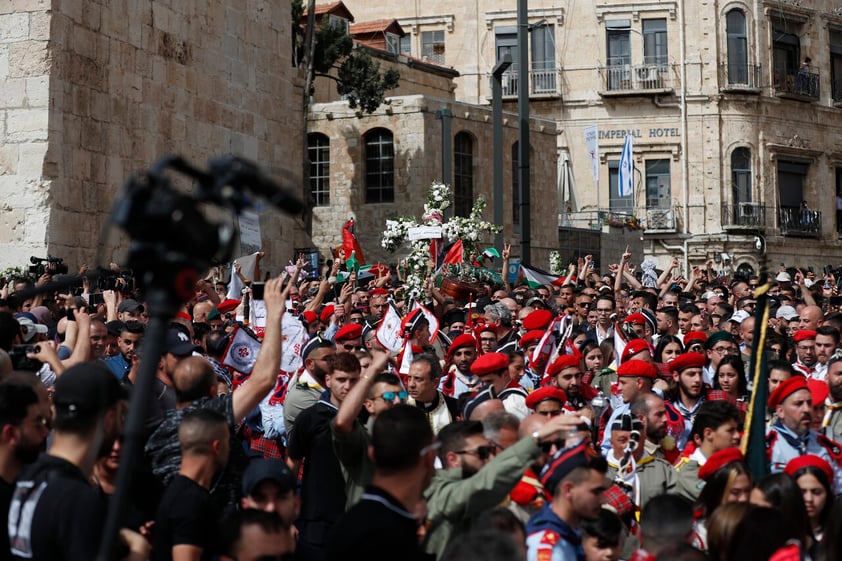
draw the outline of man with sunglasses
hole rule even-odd
[[[561,434],[573,434],[581,427],[582,419],[575,415],[558,415],[496,456],[496,448],[485,437],[482,423],[477,421],[459,421],[444,428],[439,434],[440,447],[439,458],[444,468],[437,471],[424,493],[427,503],[428,529],[424,549],[440,558],[453,535],[469,526],[479,514],[496,506],[507,496],[522,477],[529,465],[542,454],[541,442],[558,440]]]
[[[362,326],[357,323],[348,323],[337,331],[333,338],[338,350],[346,352],[353,352],[362,349]]]

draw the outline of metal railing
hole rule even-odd
[[[740,202],[729,205],[723,205],[723,226],[750,228],[754,229],[765,228],[766,224],[766,208],[759,203],[755,202]]]
[[[777,94],[788,94],[818,100],[820,97],[820,81],[819,74],[803,71],[799,71],[791,74],[775,73],[773,78],[775,90]]]
[[[762,78],[761,65],[757,64],[743,64],[724,62],[720,64],[720,89],[751,89],[760,88],[762,83]]]
[[[561,95],[560,87],[561,81],[560,71],[555,68],[550,69],[532,70],[528,72],[530,91],[530,95]],[[519,85],[518,74],[516,70],[510,70],[502,75],[502,93],[503,97],[516,97],[520,91],[518,89]]]
[[[816,210],[804,209],[797,207],[782,207],[779,209],[780,227],[781,235],[785,236],[808,237],[820,237],[822,229],[821,212]]]
[[[610,64],[599,69],[603,91],[612,92],[637,92],[673,90],[679,85],[678,72],[675,64]]]
[[[559,213],[559,227],[568,228],[594,230],[601,230],[604,225],[611,225],[618,226],[634,223],[634,215],[630,213],[606,211],[606,210],[563,212]]]

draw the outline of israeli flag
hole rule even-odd
[[[627,133],[625,140],[619,165],[619,181],[618,190],[621,197],[631,196],[633,191],[633,136]]]

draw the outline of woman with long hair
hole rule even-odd
[[[676,336],[670,335],[662,335],[659,339],[654,351],[654,361],[658,363],[666,364],[684,352],[684,347],[681,339]]]
[[[752,486],[752,477],[743,455],[738,448],[728,448],[718,451],[711,455],[699,470],[698,477],[706,482],[694,505],[694,517],[696,521],[696,531],[705,544],[707,543],[708,519],[716,509],[722,505],[730,503],[747,503]]]
[[[821,542],[824,536],[827,521],[833,505],[833,471],[829,463],[821,457],[810,454],[806,454],[795,458],[786,465],[784,472],[792,478],[802,492],[803,501],[815,540]]]
[[[763,477],[751,491],[750,502],[755,505],[773,508],[781,512],[786,519],[788,524],[796,533],[796,537],[805,549],[809,550],[813,543],[812,527],[804,504],[802,492],[790,476],[784,473],[775,473]]]
[[[728,355],[723,357],[716,369],[714,377],[714,389],[723,391],[734,401],[738,403],[744,403],[748,394],[747,381],[745,376],[744,363],[739,355]]]
[[[604,358],[602,350],[596,340],[592,339],[588,339],[578,348],[584,360],[584,374],[582,382],[585,384],[591,384],[595,376],[602,368],[604,364]]]
[[[707,519],[707,551],[710,561],[729,561],[728,555],[735,537],[737,527],[750,509],[755,507],[746,502],[733,502],[719,505]]]

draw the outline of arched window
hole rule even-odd
[[[746,20],[745,14],[740,9],[732,9],[726,15],[727,50],[728,70],[728,84],[749,85],[750,72],[748,62],[748,46]]]
[[[316,206],[326,206],[330,204],[330,144],[329,139],[326,135],[319,133],[310,133],[308,136],[308,157],[310,166],[309,171],[310,192],[312,203]]]
[[[454,143],[454,215],[466,217],[470,215],[474,200],[473,189],[473,140],[470,134],[466,132],[460,132],[455,136]]]
[[[365,156],[365,203],[381,203],[394,201],[394,146],[393,135],[388,129],[377,128],[370,131],[364,136]]]
[[[512,198],[513,224],[520,224],[520,195],[519,172],[519,143],[515,142],[512,146],[511,152],[512,172]]]
[[[751,169],[751,154],[749,148],[741,147],[736,149],[732,152],[731,159],[732,191],[733,203],[742,203],[751,202],[752,198]]]

